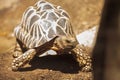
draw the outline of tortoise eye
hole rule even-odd
[[[66,39],[65,41],[68,43],[71,43],[71,40]]]

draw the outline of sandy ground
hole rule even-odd
[[[52,56],[48,56],[41,58],[37,58],[37,57],[31,61],[27,68],[20,70],[22,71],[15,72],[11,71],[11,63],[13,58],[12,57],[11,49],[14,48],[15,40],[15,39],[16,38],[12,37],[12,33],[15,26],[20,22],[22,14],[27,7],[34,4],[37,0],[1,0],[0,3],[0,45],[0,80],[92,80],[92,73],[90,72],[81,72],[77,63],[73,58],[71,55]],[[103,0],[46,0],[48,1],[61,6],[70,14],[71,18],[71,20],[75,34],[77,34],[90,28],[96,26],[98,26],[101,14],[101,10],[103,5]],[[30,66],[31,64],[31,68]]]

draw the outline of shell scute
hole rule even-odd
[[[70,21],[68,16],[69,16],[67,12],[59,6],[57,6],[43,0],[38,1],[34,6],[31,6],[24,12],[21,23],[19,25],[19,29],[15,29],[14,33],[15,33],[16,38],[17,38],[21,41],[22,41],[24,45],[28,48],[32,48],[41,46],[42,45],[47,42],[48,42],[54,38],[59,35],[59,36],[66,35],[64,36],[75,35],[71,32],[69,32],[73,29],[72,28],[69,24],[70,24]]]
[[[65,28],[66,19],[62,18],[57,22],[58,24],[59,25],[63,28]]]
[[[53,21],[57,21],[58,19],[57,15],[53,12],[50,12],[47,17],[47,19]]]

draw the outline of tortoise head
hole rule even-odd
[[[67,38],[67,37],[62,40],[65,41],[66,47],[70,48],[74,48],[78,43],[76,39],[74,38]]]
[[[56,42],[58,46],[62,49],[69,49],[69,50],[74,48],[78,43],[76,39],[74,38],[63,36],[61,36],[57,38],[55,44]]]

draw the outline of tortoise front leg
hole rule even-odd
[[[78,45],[73,49],[72,49],[71,53],[74,55],[76,60],[78,61],[80,67],[81,66],[82,67],[82,71],[88,72],[88,71],[92,70],[92,62],[90,56],[89,56],[87,51],[85,47],[82,45]]]
[[[17,41],[15,47],[13,54],[13,57],[16,58],[22,54],[22,51],[20,46]]]
[[[21,55],[23,54],[24,51],[25,53],[26,49],[24,46],[24,45],[20,40],[16,39],[16,43],[15,48],[13,53],[13,57],[16,58]]]
[[[14,71],[19,70],[17,69],[23,66],[29,62],[35,55],[36,54],[36,50],[34,49],[30,49],[23,54],[13,60],[12,67],[13,72]]]

